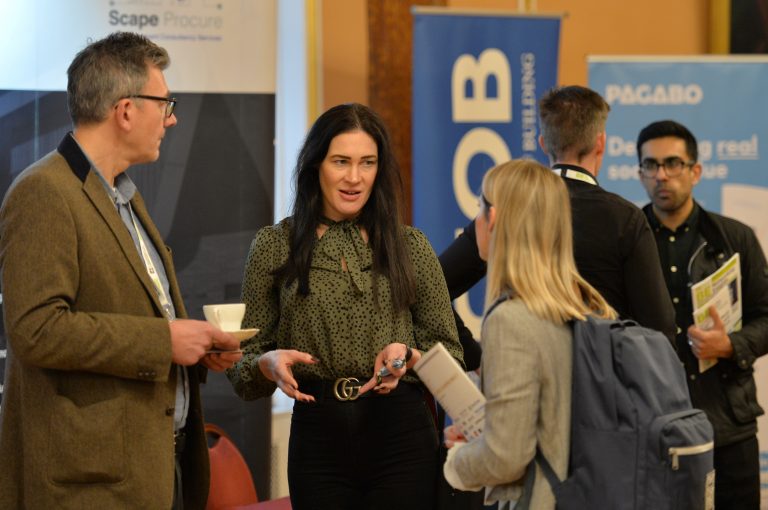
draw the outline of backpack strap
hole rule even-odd
[[[541,468],[544,475],[553,491],[563,482],[559,478],[539,447],[537,445],[535,460]]]
[[[517,502],[513,508],[516,510],[530,510],[532,493],[535,482],[536,474],[536,457],[529,464],[526,471],[522,496]]]
[[[489,315],[494,311],[496,307],[505,301],[511,299],[512,295],[508,292],[503,292],[497,299],[488,309],[485,313],[483,319],[483,323]]]
[[[514,508],[516,510],[530,510],[531,499],[536,477],[536,463],[540,466],[543,473],[553,491],[562,483],[541,450],[537,444],[535,458],[530,462],[526,471],[524,482],[523,494]]]
[[[562,483],[555,472],[551,465],[538,446],[536,446],[536,455],[531,461],[525,469],[525,484],[523,487],[523,495],[516,501],[515,510],[529,510],[531,506],[531,497],[533,494],[533,487],[536,482],[536,465],[537,463],[554,493],[558,485]]]

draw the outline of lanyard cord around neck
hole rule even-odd
[[[588,183],[593,185],[597,185],[595,178],[588,174],[583,172],[571,169],[565,168],[559,168],[561,176],[568,179],[577,180]]]
[[[154,264],[152,260],[142,235],[129,201],[127,207],[138,239],[141,255],[145,265],[148,274],[155,288],[159,300],[167,319],[172,320],[171,305]]]

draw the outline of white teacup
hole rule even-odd
[[[203,310],[206,320],[221,330],[230,332],[240,330],[246,307],[245,303],[237,303],[233,304],[220,304],[204,305]]]

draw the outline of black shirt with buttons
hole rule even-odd
[[[688,349],[686,330],[693,323],[692,312],[692,304],[688,271],[688,264],[694,251],[698,249],[703,242],[699,234],[698,228],[699,208],[695,203],[693,209],[687,219],[673,231],[662,224],[655,215],[649,215],[649,223],[654,233],[658,249],[664,277],[675,311],[677,329],[678,349]]]

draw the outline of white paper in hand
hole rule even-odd
[[[449,353],[441,343],[437,343],[434,347],[422,355],[418,363],[413,367],[420,378],[453,421],[464,436],[469,440],[476,438],[482,433],[484,422],[484,415],[485,397],[463,369]]]

